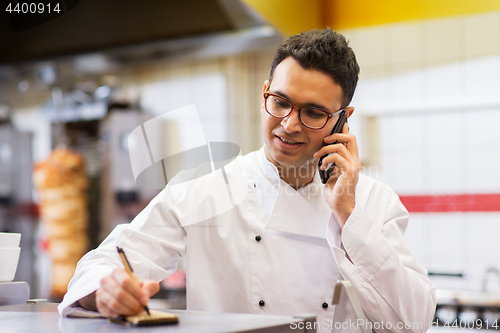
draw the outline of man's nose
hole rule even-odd
[[[300,132],[302,129],[302,124],[300,120],[299,111],[299,110],[294,108],[290,114],[286,117],[282,119],[281,124],[288,133],[296,132]]]

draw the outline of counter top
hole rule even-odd
[[[37,332],[41,333],[56,332],[74,333],[83,332],[138,332],[142,333],[157,332],[196,332],[200,333],[227,332],[288,332],[297,331],[290,328],[291,321],[304,321],[304,319],[298,319],[291,316],[258,315],[254,314],[216,313],[194,311],[174,310],[167,311],[179,315],[179,323],[175,325],[165,326],[137,327],[128,327],[111,323],[107,319],[71,318],[61,318],[57,311],[57,303],[43,303],[41,304],[24,304],[0,306],[0,321],[3,327],[8,328],[8,332]]]

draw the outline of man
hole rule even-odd
[[[320,329],[326,329],[336,310],[330,303],[336,280],[347,279],[352,283],[365,313],[370,320],[379,324],[376,331],[423,332],[427,330],[435,310],[435,289],[403,237],[409,215],[395,194],[388,186],[359,173],[360,165],[355,136],[349,134],[347,123],[341,133],[331,134],[342,110],[350,117],[355,109],[349,106],[358,80],[359,69],[354,54],[343,37],[330,29],[306,32],[292,37],[282,43],[274,59],[269,80],[264,83],[261,108],[262,129],[265,145],[261,150],[238,158],[225,168],[230,183],[245,175],[244,187],[248,192],[243,201],[227,212],[198,223],[195,215],[201,204],[205,207],[217,204],[217,194],[200,194],[210,183],[210,176],[193,187],[168,185],[129,225],[118,226],[100,246],[82,258],[59,311],[64,315],[71,307],[80,305],[112,317],[137,313],[158,290],[158,282],[176,270],[177,261],[186,256],[188,310],[274,314],[316,313]],[[123,269],[116,251],[116,245],[124,248],[140,282],[134,282]],[[318,158],[327,154],[321,169],[335,162],[335,167],[326,185],[321,183],[317,170]]]

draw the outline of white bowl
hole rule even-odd
[[[0,232],[0,248],[11,248],[18,247],[20,243],[21,234],[19,233],[8,233]]]
[[[0,282],[9,282],[13,281],[16,272],[20,254],[21,248],[19,247],[0,247]]]

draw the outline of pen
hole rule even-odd
[[[117,246],[117,250],[121,259],[122,262],[125,267],[126,270],[132,278],[132,279],[137,280],[137,277],[133,274],[133,270],[122,248],[121,248]],[[150,313],[149,309],[147,305],[145,305],[144,308],[146,312],[150,315]]]

